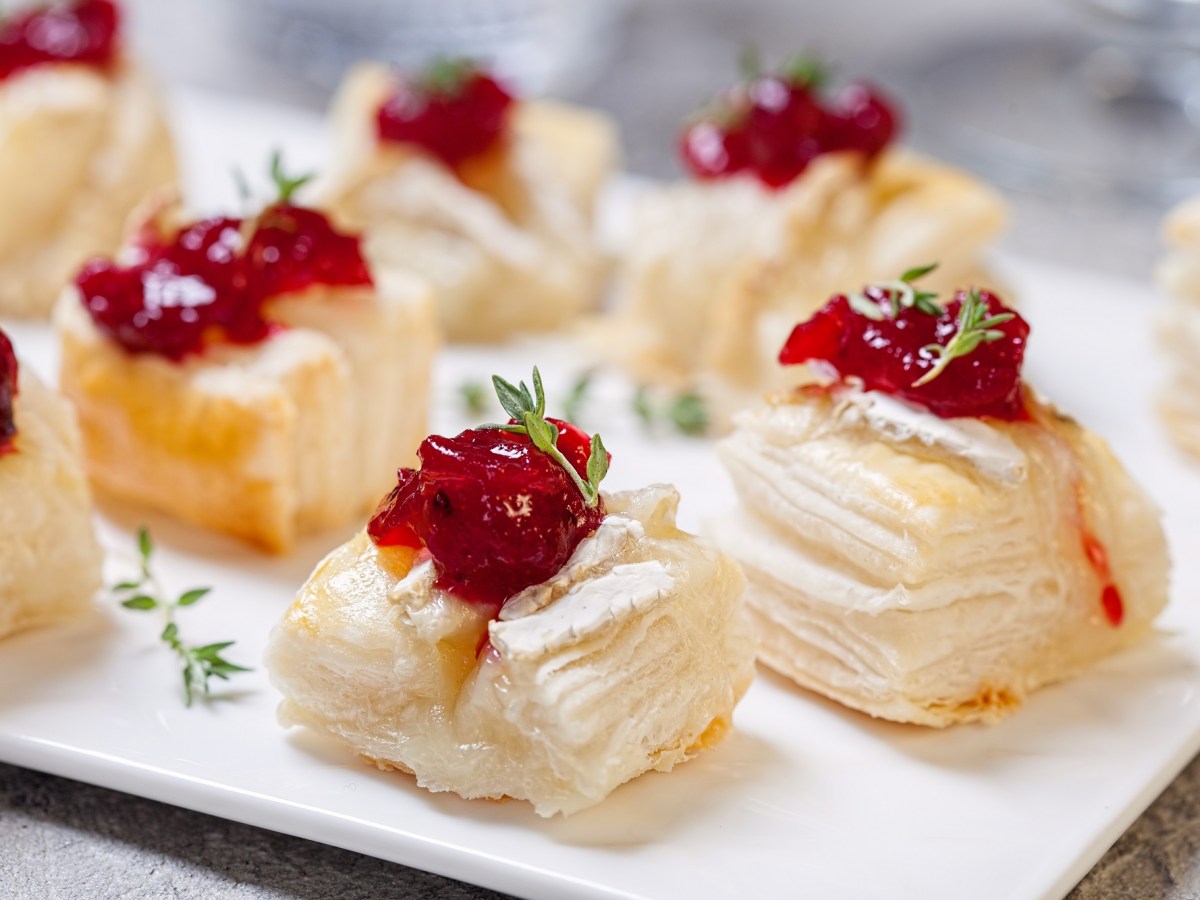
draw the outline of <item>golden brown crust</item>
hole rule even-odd
[[[342,225],[366,233],[366,251],[375,268],[415,271],[434,285],[441,329],[453,341],[493,341],[517,332],[556,328],[598,300],[608,264],[594,242],[592,216],[597,190],[612,170],[616,156],[615,130],[605,116],[559,104],[529,101],[516,105],[509,141],[451,171],[438,159],[409,146],[381,143],[375,136],[373,113],[390,89],[390,75],[381,66],[363,65],[348,74],[332,109],[335,146],[330,170],[313,189],[319,203]]]
[[[158,97],[146,78],[127,60],[111,75],[96,73],[79,66],[40,66],[0,86],[0,193],[5,199],[4,221],[0,223],[0,312],[11,315],[46,316],[63,287],[86,260],[98,255],[112,255],[120,245],[127,218],[143,199],[178,182],[174,153]]]
[[[256,346],[212,346],[200,357],[175,363],[152,355],[131,355],[97,332],[73,289],[64,296],[57,315],[62,342],[61,386],[78,407],[89,473],[98,490],[246,540],[269,552],[288,552],[299,536],[342,524],[374,507],[394,479],[395,468],[408,463],[423,435],[430,365],[436,341],[429,297],[410,283],[391,294],[357,290],[300,296],[278,305],[277,313],[293,326]]]

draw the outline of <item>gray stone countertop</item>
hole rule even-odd
[[[499,894],[348,852],[12,766],[0,765],[0,897],[245,898],[482,898]],[[612,111],[621,124],[630,169],[654,175],[673,174],[672,143],[677,121],[706,95],[728,83],[738,43],[751,39],[773,59],[799,48],[816,48],[849,73],[859,73],[906,90],[921,62],[963,41],[999,31],[1041,34],[1076,28],[1080,9],[1025,0],[971,4],[937,0],[898,4],[877,0],[849,0],[826,4],[765,0],[737,3],[714,0],[645,0],[632,5],[604,76],[572,93],[578,99]],[[1010,193],[1017,215],[1007,245],[1021,252],[1123,275],[1146,278],[1158,247],[1157,226],[1162,208],[1097,196],[1060,197],[1018,191]],[[1200,761],[1193,761],[1073,891],[1072,899],[1121,896],[1181,898],[1200,897]],[[247,81],[239,60],[226,58],[213,35],[215,18],[235,16],[238,0],[130,0],[140,49],[165,79],[241,90]],[[252,79],[260,93],[282,102],[321,102],[321,91],[277,75]],[[937,152],[923,125],[939,112],[915,102],[910,108],[914,143]],[[179,53],[181,34],[205,52]]]

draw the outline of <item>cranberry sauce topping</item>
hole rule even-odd
[[[152,352],[177,361],[215,341],[250,343],[262,340],[273,330],[262,309],[266,299],[306,289],[314,284],[343,285],[371,284],[371,279],[360,250],[358,237],[336,232],[322,213],[281,203],[267,208],[252,224],[236,218],[211,218],[189,225],[168,241],[148,231],[135,246],[141,259],[127,267],[102,259],[88,263],[76,279],[85,306],[100,329],[132,353]]]
[[[108,67],[116,57],[120,14],[116,4],[108,0],[84,0],[74,3],[61,3],[33,9],[0,22],[0,79],[34,66],[49,63],[79,63],[100,67]]]
[[[417,144],[453,167],[491,148],[506,135],[513,97],[495,78],[466,60],[443,60],[433,64],[417,78],[401,80],[377,111],[377,133],[382,140]]]
[[[856,378],[867,389],[894,395],[920,405],[943,418],[989,416],[1009,420],[1027,419],[1020,373],[1029,327],[1019,315],[1007,309],[995,295],[987,291],[959,291],[945,311],[935,305],[902,305],[900,296],[913,297],[911,285],[898,281],[896,287],[871,286],[852,298],[838,294],[810,319],[796,326],[778,357],[785,366],[818,360],[830,364],[842,379]]]
[[[678,144],[685,167],[695,176],[708,179],[749,171],[770,187],[783,187],[800,175],[814,158],[826,152],[854,150],[871,159],[891,141],[899,129],[898,117],[891,103],[876,91],[863,85],[851,85],[829,98],[820,91],[825,77],[809,60],[796,59],[775,73],[758,73],[720,96],[686,126]]]
[[[591,508],[563,466],[533,445],[528,437],[494,429],[467,430],[455,437],[430,436],[419,448],[420,470],[401,469],[398,484],[369,523],[368,534],[378,545],[427,546],[437,566],[439,586],[473,602],[498,608],[504,601],[526,587],[545,581],[561,569],[581,541],[598,527],[605,514],[602,498]],[[561,428],[559,449],[580,475],[585,478],[588,437],[574,427],[549,419]]]
[[[316,284],[334,286],[372,285],[372,278],[362,254],[360,236],[336,232],[326,215],[311,209],[281,204],[269,208],[260,216],[249,244],[247,262],[257,295],[264,298],[299,292]]]
[[[19,373],[18,365],[13,347],[7,335],[0,329],[0,456],[11,450],[16,433],[13,404],[18,390]]]

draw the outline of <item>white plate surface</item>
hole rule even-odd
[[[1012,260],[1004,267],[1034,327],[1026,376],[1063,407],[1105,436],[1165,510],[1176,565],[1171,604],[1154,639],[1071,682],[1041,691],[1006,723],[940,732],[877,722],[842,710],[763,672],[737,711],[737,731],[721,746],[667,775],[647,775],[619,789],[603,805],[565,820],[541,820],[523,803],[471,802],[421,791],[407,777],[375,771],[329,742],[275,725],[276,696],[258,662],[268,633],[319,556],[346,535],[313,538],[288,560],[265,559],[229,541],[124,508],[105,507],[101,528],[115,568],[132,553],[133,531],[146,520],[159,540],[159,568],[173,590],[211,584],[214,594],[179,617],[186,641],[237,640],[230,657],[258,667],[210,704],[183,708],[173,660],[157,642],[158,620],[104,603],[87,626],[19,636],[0,645],[0,759],[336,845],[532,898],[738,896],[751,889],[764,896],[1037,898],[1062,896],[1200,748],[1200,606],[1200,474],[1168,449],[1150,403],[1163,372],[1150,333],[1157,297],[1147,286]],[[320,127],[310,118],[187,93],[174,102],[197,204],[209,210],[235,198],[230,167],[261,172],[267,149],[277,142],[301,165],[321,161]],[[583,423],[601,430],[614,454],[611,488],[673,480],[682,490],[685,528],[728,507],[732,492],[705,442],[643,434],[627,409],[631,386],[606,376],[586,410]],[[491,351],[448,351],[439,364],[437,426],[462,427],[454,390],[464,378],[485,379],[493,370],[520,378],[536,360],[546,373],[552,399],[562,396],[580,362],[569,345],[545,344]],[[54,370],[54,346],[43,327],[23,325],[9,328],[26,362],[46,372]]]

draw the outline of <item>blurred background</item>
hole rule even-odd
[[[1120,274],[1148,276],[1158,249],[1159,219],[1172,202],[1200,190],[1200,58],[1196,53],[1200,6],[1188,0],[937,0],[841,0],[836,4],[774,0],[346,0],[129,0],[133,34],[140,51],[167,84],[198,87],[317,110],[324,106],[347,64],[368,56],[410,66],[437,53],[461,51],[492,59],[524,92],[557,95],[606,109],[620,122],[629,170],[662,178],[678,174],[674,146],[680,120],[707,98],[734,81],[739,48],[754,42],[771,61],[802,49],[820,54],[845,78],[868,79],[898,97],[906,113],[908,144],[987,177],[1010,194],[1017,214],[1006,245],[1016,252]]]

